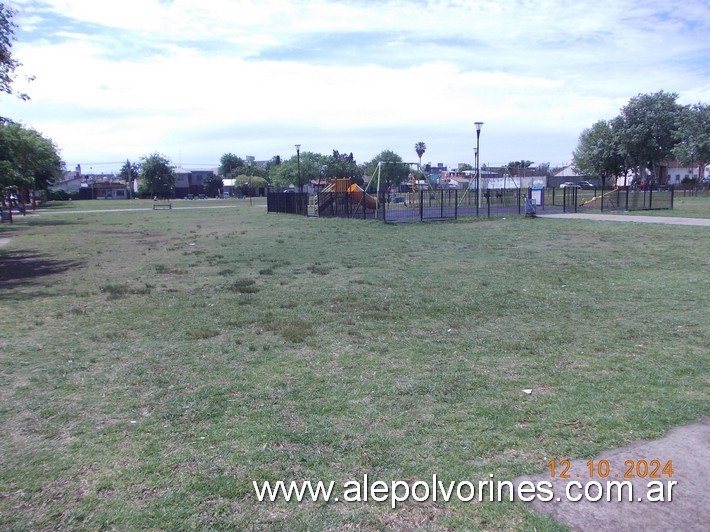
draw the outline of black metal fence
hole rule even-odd
[[[429,221],[456,219],[460,217],[482,217],[522,215],[532,207],[540,214],[547,212],[577,212],[581,210],[620,211],[673,209],[674,187],[663,190],[649,188],[622,188],[606,191],[584,190],[573,187],[562,189],[495,189],[481,190],[480,196],[475,189],[446,189],[391,193],[383,192],[364,195],[362,191],[320,192],[315,196],[310,214],[325,217],[342,217],[362,219],[377,219],[387,222]],[[309,197],[308,193],[270,192],[267,196],[267,211],[271,212],[309,215]],[[532,203],[526,207],[526,200]]]
[[[271,212],[297,214],[307,216],[308,214],[308,193],[276,192],[269,192],[267,195],[267,212]]]
[[[673,205],[675,190],[672,186],[663,190],[651,187],[636,188],[628,187],[617,188],[606,191],[601,190],[598,194],[596,190],[591,192],[574,188],[566,188],[561,190],[558,196],[562,201],[563,212],[573,212],[594,210],[607,211],[627,211],[673,209]]]
[[[362,192],[322,192],[318,194],[313,209],[315,215],[326,217],[344,217],[364,219],[377,219],[387,222],[432,221],[456,219],[460,217],[487,217],[525,214],[526,210],[525,200],[532,194],[530,190],[522,191],[515,189],[498,189],[482,190],[479,197],[475,190],[457,189],[441,189],[437,190],[420,190],[415,192],[393,193],[382,192],[363,197]],[[546,208],[542,195],[541,202],[535,207],[539,210]]]

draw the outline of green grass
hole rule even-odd
[[[264,207],[226,209],[84,213],[100,202],[72,202],[71,212],[40,216],[0,227],[0,236],[13,238],[0,253],[0,528],[235,529],[399,529],[426,528],[551,529],[557,525],[520,504],[405,503],[392,511],[385,503],[257,503],[251,480],[316,480],[344,482],[366,474],[378,480],[428,480],[434,472],[445,481],[504,479],[542,471],[549,460],[588,456],[708,415],[710,236],[705,228],[525,218],[399,225],[266,214]]]

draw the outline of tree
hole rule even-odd
[[[231,153],[224,153],[220,160],[220,166],[218,171],[219,175],[228,177],[236,176],[245,165],[245,161],[236,155]]]
[[[31,189],[46,189],[52,184],[55,178],[61,175],[64,165],[60,158],[58,150],[54,143],[33,129],[29,129],[15,122],[7,121],[0,124],[0,185]]]
[[[10,94],[13,94],[12,84],[15,79],[15,70],[22,65],[12,55],[12,44],[15,39],[14,28],[17,26],[13,23],[12,19],[16,12],[2,3],[0,3],[0,91]],[[28,100],[29,96],[23,93],[17,94],[21,99]]]
[[[683,108],[679,117],[678,127],[675,133],[676,144],[672,151],[673,156],[683,164],[688,165],[692,168],[697,167],[703,168],[710,163],[710,105],[698,103]]]
[[[621,175],[624,171],[624,158],[620,150],[617,137],[610,122],[600,120],[590,128],[584,130],[580,135],[577,148],[573,153],[573,164],[577,171],[584,175],[601,177],[603,187],[606,183],[606,180],[614,175]]]
[[[133,184],[139,175],[139,167],[138,165],[127,160],[125,164],[122,167],[119,173],[119,177],[125,180],[129,185],[130,194],[132,195],[134,188]]]
[[[362,184],[362,169],[357,164],[351,152],[349,155],[339,153],[337,150],[333,150],[333,154],[323,158],[322,165],[323,177],[328,178],[352,178],[357,184]]]
[[[422,168],[421,161],[422,157],[426,150],[426,145],[425,143],[420,141],[415,144],[415,151],[417,154],[419,158],[419,170],[421,174],[422,172]]]
[[[471,171],[475,170],[473,166],[467,163],[462,163],[464,164],[460,164],[458,168],[458,171],[462,172],[465,171]]]
[[[250,198],[257,195],[258,189],[268,186],[268,182],[264,177],[257,175],[247,175],[241,174],[236,178],[238,183],[240,183],[239,187],[242,193]]]
[[[272,184],[276,186],[281,187],[292,185],[298,185],[298,156],[294,155],[288,161],[283,161],[278,165],[273,168],[269,175]],[[321,176],[321,169],[325,162],[325,158],[323,155],[311,152],[300,152],[300,166],[301,184],[304,185],[313,180],[318,180]]]
[[[676,138],[682,107],[676,103],[678,94],[661,91],[653,94],[641,94],[631,99],[627,105],[621,109],[620,115],[612,121],[612,127],[617,135],[620,152],[626,159],[628,164],[641,168],[648,168],[657,182],[659,162],[672,157],[672,151],[676,144]]]
[[[211,196],[216,196],[219,192],[224,186],[223,180],[220,176],[213,174],[208,174],[203,180],[203,185],[206,195]]]
[[[269,175],[273,169],[281,164],[281,157],[278,155],[274,155],[270,160],[266,162],[265,167],[265,177]]]
[[[373,176],[379,164],[381,173],[380,179],[389,185],[398,185],[402,182],[407,180],[410,173],[410,169],[408,164],[404,163],[402,157],[390,150],[384,150],[365,165],[365,172],[367,176]]]
[[[141,181],[139,191],[143,195],[147,194],[153,197],[170,198],[174,190],[175,182],[175,178],[171,161],[163,155],[155,152],[153,154],[142,157],[139,164]]]
[[[518,161],[512,161],[507,164],[508,171],[511,176],[521,176],[521,177],[525,175],[525,170],[529,168],[534,164],[533,161],[523,160]]]

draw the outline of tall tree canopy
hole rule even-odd
[[[600,120],[590,128],[584,130],[580,136],[577,148],[573,154],[573,165],[583,175],[601,176],[604,185],[608,178],[620,174],[624,171],[624,158],[620,150],[616,135],[609,121]]]
[[[12,56],[12,44],[15,39],[14,30],[16,26],[12,20],[16,12],[2,3],[0,3],[0,91],[10,94],[13,93],[12,85],[15,79],[15,70],[22,65]],[[26,100],[29,99],[28,95],[20,92],[19,97]]]
[[[220,160],[220,166],[218,171],[219,175],[227,177],[234,177],[240,172],[245,165],[245,160],[232,153],[224,153]]]
[[[119,177],[123,179],[129,184],[130,194],[133,194],[133,184],[139,176],[139,165],[132,163],[127,159],[126,162],[122,167],[119,173]]]
[[[580,136],[577,148],[573,154],[575,167],[584,173],[604,178],[623,173],[630,169],[636,169],[638,175],[643,175],[643,170],[650,170],[654,181],[658,182],[660,164],[675,157],[683,164],[691,164],[695,167],[710,163],[710,110],[707,105],[700,103],[690,106],[682,106],[677,103],[678,94],[660,91],[652,94],[640,94],[630,100],[617,117],[607,122],[599,121],[589,129],[584,130]]]
[[[369,177],[374,174],[379,164],[381,163],[381,170],[380,181],[387,184],[396,185],[407,180],[409,175],[412,171],[409,164],[403,162],[402,157],[390,150],[384,150],[365,165],[365,174]]]
[[[300,184],[305,186],[309,181],[327,177],[323,175],[323,167],[326,162],[326,157],[317,153],[305,151],[300,151]],[[291,158],[271,168],[270,177],[271,182],[276,186],[281,187],[291,185],[297,186],[299,183],[299,160],[298,155],[293,155]]]
[[[141,181],[139,190],[141,194],[148,194],[154,197],[168,198],[172,196],[175,185],[175,178],[171,161],[166,157],[160,153],[154,152],[153,154],[142,157],[139,164]]]
[[[332,155],[323,158],[322,161],[323,178],[353,178],[358,184],[362,183],[362,177],[363,171],[358,166],[354,158],[352,153],[348,154],[342,154],[334,149]]]
[[[672,158],[672,151],[676,144],[676,133],[682,109],[676,102],[678,95],[674,93],[668,93],[662,91],[652,94],[641,94],[631,99],[627,105],[621,109],[620,115],[612,121],[612,127],[616,133],[620,152],[626,159],[628,166],[650,169],[656,180],[658,176],[658,165],[662,160]]]
[[[422,167],[421,161],[424,154],[426,150],[426,145],[424,142],[420,141],[415,144],[415,152],[416,152],[419,159],[419,172],[423,174],[424,173],[424,169]]]
[[[60,158],[58,150],[54,143],[33,129],[29,129],[17,123],[7,121],[0,124],[0,185],[7,186],[26,187],[32,189],[44,189],[51,185],[55,179],[61,175],[64,165]]]
[[[698,103],[683,108],[679,118],[678,127],[675,134],[676,144],[672,151],[674,157],[684,164],[697,168],[710,164],[710,105]]]
[[[221,190],[224,186],[223,180],[219,175],[210,174],[205,176],[202,183],[205,191],[205,194],[211,197],[216,196]]]

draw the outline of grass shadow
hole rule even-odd
[[[5,289],[31,285],[39,282],[49,276],[63,273],[70,269],[79,267],[82,263],[80,261],[58,260],[51,259],[35,252],[19,250],[4,252],[0,252],[0,288]],[[0,298],[2,298],[4,290],[0,290]],[[43,286],[47,285],[43,281]]]

